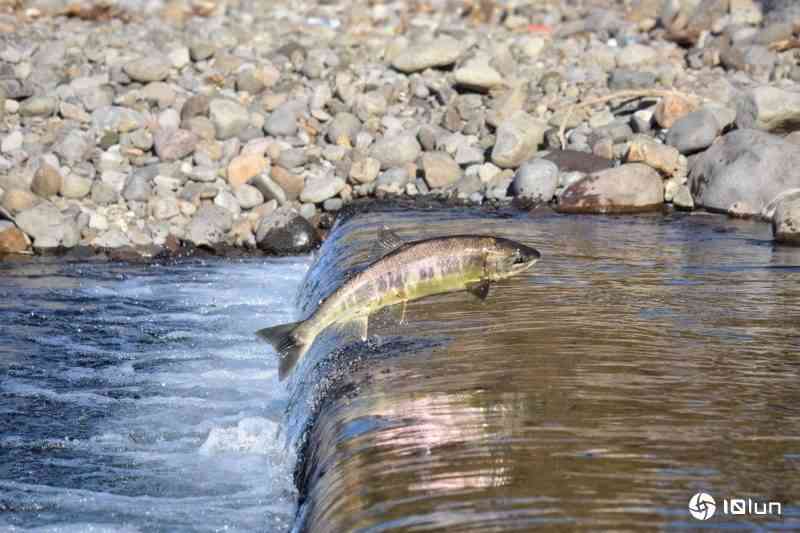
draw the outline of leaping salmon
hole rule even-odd
[[[362,340],[367,338],[369,316],[382,308],[400,304],[404,315],[406,302],[437,294],[466,290],[485,300],[491,282],[510,277],[528,270],[540,259],[541,254],[535,249],[508,239],[489,236],[451,236],[407,242],[389,230],[381,229],[376,245],[382,256],[345,283],[321,303],[315,312],[306,320],[273,326],[259,330],[256,335],[272,344],[280,357],[279,378],[283,380],[309,348],[318,334],[333,324],[346,324],[356,328]]]

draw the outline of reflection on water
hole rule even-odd
[[[544,256],[531,273],[495,284],[486,303],[476,303],[466,292],[434,297],[409,305],[407,326],[383,325],[367,349],[351,343],[356,364],[340,354],[334,367],[319,365],[329,348],[316,346],[294,380],[294,398],[308,398],[308,383],[325,382],[298,479],[305,494],[305,528],[316,531],[427,531],[434,530],[475,531],[526,530],[536,526],[607,529],[699,526],[686,511],[689,498],[701,488],[716,497],[782,501],[785,516],[764,518],[717,516],[702,525],[788,528],[800,526],[800,250],[772,247],[766,225],[702,214],[625,217],[585,217],[548,214],[503,218],[458,212],[391,210],[358,215],[337,227],[307,277],[301,303],[307,309],[341,282],[347,271],[362,265],[377,228],[383,223],[412,238],[459,233],[487,233],[513,238],[539,249]],[[384,340],[399,336],[407,341],[400,347]]]

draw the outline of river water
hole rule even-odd
[[[385,208],[360,213],[337,224],[314,262],[308,259],[187,262],[171,266],[77,263],[1,264],[0,309],[4,338],[0,353],[0,527],[65,531],[315,531],[526,531],[534,528],[611,530],[713,527],[757,529],[800,529],[800,250],[773,246],[767,225],[704,214],[598,217]],[[461,292],[411,303],[402,326],[389,316],[372,319],[366,344],[331,330],[322,335],[288,382],[279,384],[270,349],[254,341],[253,330],[302,315],[370,259],[369,248],[381,224],[409,238],[481,232],[514,238],[541,250],[543,258],[528,274],[495,284],[484,304]],[[722,498],[781,502],[783,515],[763,517],[724,515]],[[699,490],[713,495],[721,506],[707,522],[694,521],[686,504]]]
[[[699,527],[800,528],[800,249],[774,247],[767,225],[701,213],[618,217],[562,216],[547,211],[529,216],[475,216],[472,211],[419,211],[398,209],[358,215],[334,228],[301,291],[307,308],[340,283],[346,272],[362,264],[376,230],[384,223],[408,238],[484,233],[514,238],[539,249],[544,257],[528,274],[495,284],[482,304],[464,292],[435,297],[409,305],[405,326],[376,322],[369,344],[322,339],[294,380],[292,405],[312,405],[316,414],[297,476],[301,490],[303,528],[313,531],[525,531],[533,528],[615,530]],[[782,502],[783,516],[761,517],[723,515],[722,498]],[[699,490],[713,495],[721,508],[708,522],[698,522],[688,514],[687,501]]]
[[[0,530],[69,532],[102,531],[287,531],[294,517],[296,494],[292,479],[295,457],[280,428],[287,399],[286,388],[278,384],[276,361],[252,333],[261,326],[291,320],[297,287],[308,267],[309,258],[285,260],[190,261],[174,266],[147,266],[103,263],[0,263],[0,321],[3,333],[0,348]]]

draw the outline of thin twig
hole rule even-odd
[[[566,149],[566,139],[565,135],[566,125],[573,112],[578,109],[608,102],[615,99],[619,99],[658,98],[662,98],[668,96],[677,96],[685,99],[688,101],[698,101],[699,97],[695,95],[680,92],[672,90],[646,89],[640,90],[624,90],[569,106],[560,124],[558,135],[562,150]],[[563,108],[556,111],[556,113],[565,109]]]

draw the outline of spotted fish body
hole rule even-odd
[[[433,295],[476,288],[483,298],[488,288],[488,283],[528,269],[540,256],[536,250],[510,240],[487,236],[452,236],[404,243],[394,234],[383,230],[379,240],[394,248],[344,284],[320,304],[316,311],[306,321],[263,329],[257,334],[272,343],[282,356],[280,373],[282,380],[313,342],[317,335],[333,324],[357,323],[362,328],[362,337],[366,338],[367,320],[370,315],[383,308]]]
[[[318,309],[296,333],[306,338],[315,336],[334,322],[350,320],[369,315],[385,307],[436,294],[464,290],[468,284],[478,282],[486,276],[483,254],[484,238],[476,237],[451,237],[423,241],[404,245],[380,259],[347,282],[320,305]]]

